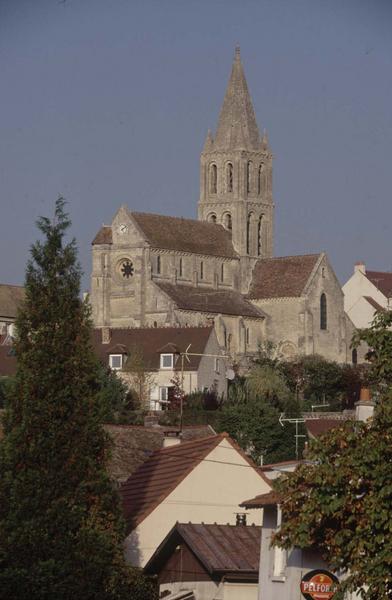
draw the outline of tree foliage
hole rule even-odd
[[[99,383],[98,364],[90,345],[91,327],[88,307],[79,297],[80,270],[77,263],[75,242],[65,243],[64,238],[70,223],[64,211],[64,203],[60,198],[56,204],[54,222],[42,217],[37,223],[44,239],[33,244],[25,282],[26,299],[17,319],[17,336],[15,344],[18,366],[14,390],[8,404],[4,425],[5,435],[0,447],[0,598],[18,600],[68,600],[75,598],[98,600],[118,600],[131,597],[140,600],[154,598],[154,593],[140,576],[125,564],[122,553],[123,524],[117,495],[106,472],[109,441],[101,426],[102,404],[98,399]]]
[[[379,392],[373,420],[366,422],[348,422],[326,434],[312,444],[307,458],[313,463],[301,466],[293,473],[281,478],[275,483],[282,497],[282,526],[276,537],[276,543],[285,547],[298,546],[302,547],[317,546],[332,569],[343,571],[347,577],[342,585],[342,590],[356,590],[367,600],[386,600],[392,598],[392,482],[391,475],[392,453],[392,333],[389,328],[392,322],[392,312],[377,315],[371,327],[357,334],[355,342],[365,341],[371,349],[373,361],[371,371],[372,380]]]

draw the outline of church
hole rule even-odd
[[[221,347],[237,364],[256,352],[261,343],[274,342],[281,356],[288,359],[298,355],[318,354],[341,363],[351,362],[350,341],[354,327],[344,311],[344,299],[340,284],[325,253],[280,257],[273,256],[274,228],[274,206],[272,186],[272,155],[267,134],[260,135],[238,48],[237,48],[215,135],[208,131],[200,159],[200,194],[197,220],[138,212],[125,205],[119,208],[110,225],[104,226],[99,230],[92,243],[91,299],[94,325],[101,328],[180,327],[213,324]]]

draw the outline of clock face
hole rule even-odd
[[[124,234],[128,232],[128,226],[125,224],[120,224],[118,228],[118,230],[120,234]]]
[[[128,279],[133,276],[134,272],[133,262],[128,259],[126,259],[121,262],[120,268],[120,272],[121,272],[123,278]]]

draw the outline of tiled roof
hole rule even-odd
[[[162,448],[164,436],[163,431],[160,427],[155,428],[135,427],[124,425],[104,425],[105,429],[112,438],[113,444],[110,460],[108,466],[108,472],[112,479],[123,483],[139,466],[145,462],[154,451]]]
[[[0,317],[6,317],[11,319],[15,319],[17,315],[17,310],[19,306],[24,299],[25,294],[24,287],[20,286],[12,285],[0,284]]]
[[[178,544],[183,540],[202,564],[210,575],[228,573],[233,575],[250,574],[258,575],[260,552],[261,526],[248,526],[234,525],[177,523],[165,538],[146,565],[145,572],[152,574],[158,571],[168,555],[173,552]]]
[[[112,244],[112,230],[111,226],[102,226],[101,228],[96,235],[92,242],[92,245],[107,244]]]
[[[309,435],[314,438],[315,438],[327,432],[336,427],[342,426],[345,421],[342,419],[334,419],[323,418],[319,419],[305,419],[305,426]]]
[[[375,286],[378,289],[388,298],[392,297],[392,273],[388,272],[370,271],[366,269],[366,276]]]
[[[170,353],[175,349],[179,352],[184,352],[190,345],[190,352],[199,353],[203,352],[210,337],[215,329],[211,326],[203,327],[181,327],[139,328],[130,329],[120,328],[110,329],[110,344],[102,344],[102,329],[93,329],[93,346],[96,353],[103,364],[108,364],[108,354],[115,354],[128,349],[130,354],[133,348],[137,348],[141,352],[144,365],[147,369],[156,370],[160,368],[160,354],[159,350],[168,344],[172,344]],[[199,356],[193,356],[184,362],[184,370],[189,371],[197,370],[201,359]]]
[[[266,506],[272,506],[280,503],[281,499],[279,495],[273,490],[267,493],[259,495],[251,499],[243,501],[240,506],[247,509],[254,508],[262,508]]]
[[[375,300],[372,297],[368,296],[364,296],[365,300],[378,312],[385,312],[386,309],[383,307]]]
[[[131,212],[131,214],[145,235],[152,247],[179,251],[183,252],[232,258],[237,256],[234,250],[232,242],[231,233],[221,225],[197,220],[160,215],[147,213]]]
[[[320,257],[319,253],[310,255],[292,256],[262,259],[258,260],[254,268],[251,285],[249,290],[248,297],[252,299],[283,298],[288,297],[297,297],[301,296],[312,272],[312,271]]]
[[[232,290],[220,290],[182,285],[176,285],[165,282],[160,282],[154,281],[176,304],[179,309],[210,313],[237,315],[248,317],[264,318],[264,314],[244,298],[239,292]]]
[[[10,339],[5,336],[0,336],[0,376],[10,376],[15,375],[17,367],[17,362],[12,345],[6,342]]]
[[[179,484],[223,439],[223,435],[216,435],[202,439],[186,442],[156,451],[138,470],[131,475],[121,488],[125,518],[130,529],[133,529],[149,515]]]

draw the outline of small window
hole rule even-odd
[[[161,402],[167,402],[168,400],[168,387],[160,387],[159,390],[159,397]]]
[[[230,213],[226,213],[223,218],[223,224],[225,228],[231,231],[232,229],[232,218]]]
[[[219,358],[215,358],[215,373],[219,374],[220,372],[220,360]]]
[[[204,264],[202,260],[200,263],[200,279],[203,280],[204,278]]]
[[[258,223],[257,241],[258,251],[258,256],[260,256],[262,252],[262,217],[260,217]]]
[[[227,166],[227,190],[228,192],[232,192],[233,190],[233,167],[232,163],[228,163]]]
[[[160,365],[161,369],[172,369],[173,367],[174,362],[173,357],[174,359],[173,354],[161,354],[160,357]]]
[[[184,259],[180,258],[179,263],[179,276],[182,277],[183,275],[183,260]]]
[[[262,186],[263,168],[263,164],[261,164],[259,165],[258,174],[258,195],[260,195],[262,191]]]
[[[224,282],[224,274],[225,276],[224,267],[224,263],[222,263],[221,266],[221,282]]]
[[[210,191],[213,195],[217,193],[217,168],[216,164],[212,164],[210,168]]]
[[[109,357],[109,365],[112,370],[120,370],[122,369],[123,361],[123,355],[119,354],[110,354]]]
[[[208,216],[208,222],[212,223],[216,223],[217,219],[216,215],[217,214],[213,213]]]
[[[161,258],[159,254],[157,257],[156,266],[157,264],[157,274],[160,274],[161,272]]]
[[[325,278],[326,274],[325,276],[325,267],[322,267],[321,272],[322,278]]]
[[[248,345],[250,342],[250,330],[248,326],[246,329],[245,335],[246,339],[246,344]]]
[[[327,328],[327,301],[326,296],[323,292],[320,297],[320,329],[322,330],[326,330]]]
[[[246,181],[247,179],[247,193],[249,193],[251,192],[252,184],[251,186],[252,172],[252,163],[249,161],[247,164]]]

